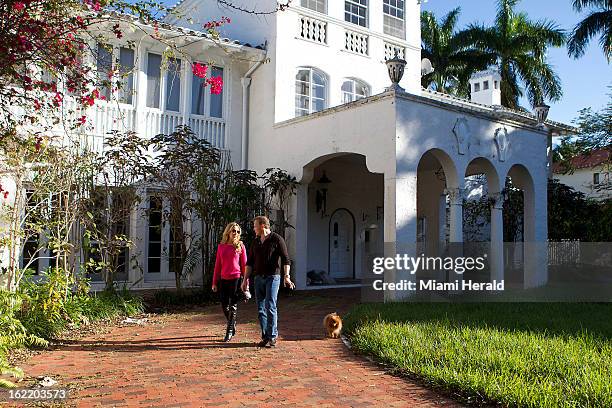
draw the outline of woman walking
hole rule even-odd
[[[241,228],[237,223],[233,222],[227,225],[223,233],[222,240],[217,249],[212,288],[213,292],[219,291],[222,308],[227,320],[227,326],[224,341],[228,342],[235,333],[237,307],[238,303],[243,297],[241,287],[242,281],[245,271],[247,256],[245,247],[241,240]]]

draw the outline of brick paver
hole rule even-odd
[[[72,390],[69,404],[81,407],[112,406],[185,407],[257,407],[290,406],[345,407],[407,407],[454,406],[460,405],[419,385],[386,373],[380,366],[354,354],[338,339],[325,339],[321,319],[329,312],[345,313],[359,298],[359,292],[352,290],[330,290],[322,292],[288,294],[279,299],[279,342],[275,349],[257,348],[254,344],[260,339],[254,301],[240,305],[236,337],[229,343],[222,343],[225,321],[218,304],[191,312],[156,316],[144,326],[115,327],[107,333],[69,342],[31,358],[23,367],[29,376],[49,375]]]

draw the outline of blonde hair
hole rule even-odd
[[[240,235],[236,235],[236,237],[232,240],[230,236],[230,233],[233,228],[236,227],[241,231],[242,231],[241,227],[235,222],[230,222],[225,228],[222,237],[221,244],[230,244],[234,246],[237,252],[240,252],[242,248],[242,243],[240,239]]]

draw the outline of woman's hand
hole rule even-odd
[[[248,280],[247,279],[243,279],[241,286],[241,288],[242,292],[246,292],[248,283]]]
[[[213,284],[212,286],[212,290],[213,292],[217,292],[217,285]]]

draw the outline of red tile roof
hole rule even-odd
[[[580,155],[573,157],[570,161],[572,169],[576,169],[591,168],[606,162],[611,159],[611,150],[602,148],[595,150],[588,154]],[[553,164],[553,173],[563,173],[564,169],[558,161]]]

